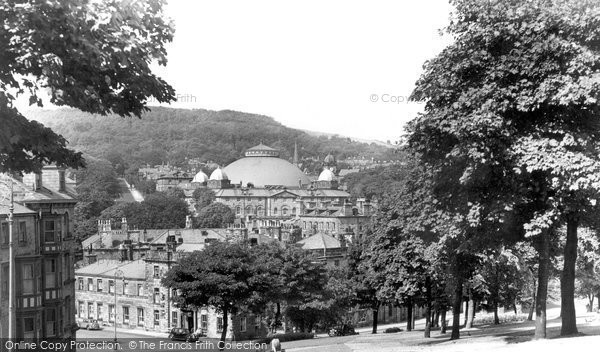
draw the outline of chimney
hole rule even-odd
[[[185,228],[187,229],[191,229],[192,227],[192,219],[190,215],[187,215],[186,218]]]
[[[128,225],[126,217],[123,217],[122,219],[121,228],[124,234],[127,234],[128,237]]]
[[[352,209],[352,205],[347,199],[344,203],[343,208],[343,215],[346,216],[352,216],[353,214]]]

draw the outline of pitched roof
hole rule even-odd
[[[202,250],[207,242],[205,240],[217,240],[222,241],[226,240],[228,231],[225,229],[178,229],[176,230],[163,230],[166,231],[153,240],[151,243],[156,244],[161,244],[166,243],[167,236],[171,235],[175,235],[177,241],[179,237],[182,239],[182,243],[177,246],[177,251],[189,252],[197,250]]]
[[[123,262],[116,260],[102,260],[74,270],[76,275],[111,277],[115,277],[115,272],[120,271],[125,279],[134,279],[145,280],[145,262],[141,260]],[[119,273],[118,278],[122,275]]]

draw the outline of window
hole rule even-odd
[[[102,279],[97,279],[97,292],[102,292],[103,290],[103,283]]]
[[[27,241],[27,240],[26,221],[21,221],[20,223],[19,221],[19,226],[18,230],[19,232],[18,234],[19,242],[24,243],[28,242]]]
[[[78,313],[79,318],[83,318],[85,317],[84,308],[84,303],[82,301],[78,301]]]
[[[2,265],[2,272],[1,277],[2,279],[1,296],[3,300],[7,300],[8,298],[8,289],[9,267],[6,263],[6,265]]]
[[[241,207],[237,206],[236,209],[236,214],[239,215],[241,214]]]
[[[143,285],[141,284],[137,284],[137,295],[139,296],[143,296],[144,294]]]
[[[128,284],[127,282],[123,282],[123,286],[122,293],[124,295],[129,294]]]
[[[158,310],[154,310],[154,322],[153,320],[154,326],[159,326],[160,322],[160,314]]]
[[[55,288],[56,286],[56,259],[48,259],[45,263],[45,271],[46,269],[45,278],[45,288]]]
[[[142,308],[137,308],[138,327],[139,326],[144,326],[145,324],[144,309]]]
[[[93,280],[92,278],[88,278],[88,291],[93,291],[94,289]]]
[[[23,276],[23,289],[22,293],[25,294],[33,294],[34,292],[34,268],[33,264],[25,264],[22,266]]]
[[[178,312],[174,311],[172,313],[172,320],[171,318],[172,327],[177,327],[178,325]]]
[[[277,215],[278,213],[278,209],[276,206],[273,210],[273,215]]]
[[[56,226],[60,223],[53,220],[48,220],[44,221],[44,242],[49,243],[55,242],[58,240],[57,235],[59,231],[59,226]]]
[[[287,207],[283,207],[282,210],[282,215],[285,216],[287,215],[288,211]]]
[[[109,285],[108,289],[109,287],[109,293],[114,293],[115,291],[115,282],[113,280],[109,280],[108,285]]]
[[[153,303],[157,304],[160,303],[160,289],[158,288],[154,288]]]
[[[222,332],[223,330],[223,318],[221,317],[217,317],[217,332]]]
[[[241,332],[245,332],[247,328],[247,319],[246,317],[242,317],[240,320],[240,330]]]
[[[159,267],[158,265],[154,265],[153,270],[154,278],[159,278],[160,274],[159,276]]]
[[[291,211],[291,214],[295,216],[296,214],[296,209],[294,206]]]
[[[87,315],[88,319],[94,319],[94,311],[93,304],[92,302],[88,302],[87,305],[88,313]]]
[[[109,304],[108,308],[109,318],[109,322],[114,322],[115,317],[116,313],[115,310],[115,306],[113,304]]]
[[[35,336],[35,325],[34,318],[32,317],[25,317],[27,318],[23,318],[23,337],[26,339],[33,339]]]
[[[258,207],[257,208],[257,213],[259,216],[263,216],[264,215],[263,210],[264,209],[260,206]]]
[[[97,320],[102,321],[103,319],[103,303],[97,303],[97,314],[96,316]]]
[[[207,314],[202,314],[200,317],[200,326],[202,330],[203,331],[207,331],[208,325],[208,318]]]
[[[2,238],[3,244],[8,244],[9,242],[9,227],[7,222],[2,222],[0,229],[0,232],[2,232]]]
[[[127,306],[123,306],[123,324],[129,324],[129,307]]]

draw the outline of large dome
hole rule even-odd
[[[260,144],[259,146],[251,148],[246,152],[247,156],[236,161],[225,167],[224,170],[232,184],[238,184],[241,182],[244,187],[250,182],[256,187],[275,186],[298,187],[300,182],[304,185],[310,184],[310,180],[299,168],[287,161],[277,157],[278,153],[273,149]]]

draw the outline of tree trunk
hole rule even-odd
[[[469,290],[468,306],[467,315],[466,313],[467,319],[467,321],[464,327],[468,329],[472,328],[475,314],[475,303],[473,299],[472,292],[472,290]]]
[[[577,254],[577,231],[578,223],[574,213],[567,218],[567,237],[564,252],[564,266],[561,281],[561,313],[562,319],[561,336],[575,334],[578,332],[576,322],[576,315],[574,301],[575,279],[575,270]]]
[[[406,304],[407,308],[407,325],[406,330],[408,331],[412,331],[412,320],[413,312],[412,299],[410,298],[409,297]]]
[[[535,278],[534,280],[533,291],[532,302],[530,307],[529,314],[527,319],[528,321],[532,321],[533,319],[533,314],[535,309],[536,301],[536,292],[537,284]]]
[[[538,277],[537,298],[535,303],[536,313],[535,331],[534,338],[537,339],[546,338],[546,319],[547,321],[546,308],[547,292],[549,269],[549,255],[550,249],[549,238],[550,234],[545,232],[540,235],[539,262]]]
[[[372,308],[373,321],[372,324],[372,334],[376,334],[377,333],[378,321],[378,312],[379,304],[378,304]]]
[[[431,280],[429,276],[427,276],[425,280],[426,294],[426,300],[425,313],[426,319],[425,326],[424,335],[425,339],[430,337],[431,325]]]
[[[500,324],[499,320],[498,311],[498,303],[496,300],[494,303],[494,323],[495,325],[499,325]]]
[[[462,278],[458,277],[456,279],[454,294],[453,311],[453,320],[451,336],[451,340],[460,339],[460,314],[462,303]]]
[[[463,325],[467,326],[466,325],[468,320],[468,316],[469,316],[467,313],[469,309],[469,297],[465,298],[465,302],[464,317],[464,321]]]
[[[224,350],[228,326],[228,311],[227,307],[225,307],[221,310],[223,310],[223,328],[220,339],[219,344],[219,350]]]
[[[279,325],[281,317],[281,311],[280,304],[281,303],[277,302],[276,307],[276,311],[273,324],[272,323],[271,332],[273,334],[275,334],[276,330]]]
[[[588,312],[592,312],[593,310],[593,306],[595,298],[595,295],[592,293],[588,295],[590,296],[589,300],[589,305]]]
[[[446,309],[443,309],[441,313],[441,328],[440,332],[441,334],[445,334],[447,329],[446,318]]]
[[[433,322],[433,327],[438,328],[440,327],[439,323],[440,317],[440,313],[439,308],[435,310]]]

